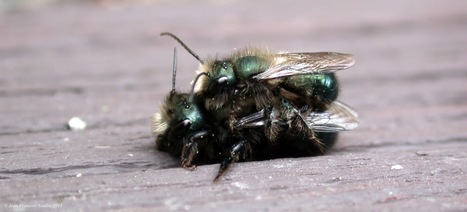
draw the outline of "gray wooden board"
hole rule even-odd
[[[159,210],[325,210],[379,210],[467,211],[467,84],[467,1],[399,1],[381,2],[360,0],[351,2],[333,1],[313,1],[273,2],[265,1],[192,2],[140,4],[67,3],[37,8],[0,12],[0,210],[42,210],[51,207],[70,210],[144,209]],[[353,68],[338,73],[341,85],[340,100],[352,106],[359,112],[361,125],[356,130],[341,133],[338,144],[328,155],[318,157],[291,158],[239,163],[217,184],[211,183],[219,165],[204,165],[191,172],[180,168],[178,159],[155,150],[150,127],[150,118],[171,88],[172,47],[179,47],[177,88],[187,91],[198,64],[175,41],[158,35],[163,31],[170,31],[178,35],[200,55],[223,57],[235,48],[257,45],[275,51],[336,51],[354,54],[357,62]],[[83,131],[68,131],[65,127],[68,120],[76,115],[87,122],[88,128]]]

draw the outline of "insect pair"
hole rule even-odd
[[[214,180],[218,180],[232,164],[239,161],[262,160],[283,157],[296,157],[322,154],[335,143],[338,131],[351,130],[358,126],[357,113],[346,105],[336,100],[339,92],[339,84],[333,72],[351,67],[355,63],[351,55],[332,52],[304,53],[281,53],[273,54],[264,49],[249,48],[238,50],[228,57],[220,59],[211,59],[203,60],[191,50],[175,35],[165,32],[160,35],[172,37],[200,62],[200,66],[192,85],[191,93],[184,93],[175,90],[176,67],[176,56],[174,52],[174,65],[172,83],[172,90],[166,98],[159,111],[153,115],[153,132],[157,135],[156,145],[159,150],[181,157],[181,165],[188,169],[194,169],[198,161],[220,162],[220,168]]]

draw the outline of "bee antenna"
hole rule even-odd
[[[191,102],[192,102],[195,94],[194,90],[197,82],[198,81],[200,77],[204,75],[204,76],[209,77],[209,76],[206,72],[202,72],[197,75],[196,76],[193,82],[190,95],[189,100]]]
[[[176,48],[174,48],[173,66],[172,85],[172,91],[170,92],[175,93],[176,78],[177,62],[177,55]]]
[[[202,64],[204,64],[204,61],[200,59],[200,57],[195,53],[184,43],[176,36],[173,34],[169,32],[163,32],[159,35],[164,36],[169,36],[176,40],[180,45],[181,45],[193,56]]]

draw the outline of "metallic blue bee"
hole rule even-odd
[[[351,130],[358,126],[357,113],[348,106],[336,100],[338,96],[339,88],[334,72],[351,67],[355,63],[351,55],[331,52],[307,53],[284,53],[272,54],[265,50],[251,48],[235,51],[231,56],[221,59],[202,60],[177,37],[170,33],[161,33],[175,39],[201,63],[194,81],[191,93],[181,93],[172,89],[160,111],[153,116],[153,124],[154,132],[157,136],[156,143],[158,149],[181,157],[181,163],[184,168],[195,169],[196,158],[221,163],[219,171],[215,178],[216,182],[234,162],[238,161],[261,160],[282,157],[296,157],[322,154],[335,143],[338,131]],[[173,88],[175,83],[175,61],[174,63]]]

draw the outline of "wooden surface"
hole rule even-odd
[[[246,210],[251,211],[284,210],[455,211],[467,211],[467,1],[354,1],[298,1],[273,3],[269,1],[227,1],[219,4],[213,1],[169,3],[164,1],[137,5],[98,3],[68,3],[23,10],[4,10],[0,14],[0,211],[56,208],[66,210],[148,209],[161,211],[174,210]],[[340,99],[359,111],[361,124],[356,130],[342,133],[339,142],[330,154],[318,157],[280,159],[236,164],[223,180],[216,184],[211,183],[219,164],[201,166],[194,172],[179,168],[179,159],[154,150],[154,138],[150,132],[150,117],[170,89],[173,46],[179,49],[178,89],[187,91],[197,65],[196,60],[182,50],[174,40],[158,36],[161,31],[170,31],[178,35],[201,56],[226,55],[233,49],[250,45],[267,46],[272,51],[336,51],[354,54],[357,62],[353,68],[338,73],[342,87]],[[74,116],[82,118],[89,125],[85,131],[68,131],[64,125]]]

